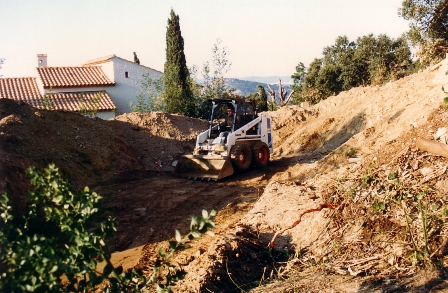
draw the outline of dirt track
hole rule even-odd
[[[28,187],[25,171],[30,165],[42,168],[54,162],[78,189],[88,185],[105,197],[97,221],[109,215],[116,217],[119,223],[117,236],[109,243],[116,252],[114,261],[129,268],[136,265],[149,273],[154,251],[172,237],[176,228],[185,234],[189,225],[189,216],[198,214],[204,209],[218,211],[215,230],[179,256],[177,262],[190,273],[177,289],[181,292],[205,291],[225,292],[239,284],[247,284],[246,288],[256,286],[272,269],[272,259],[266,258],[266,246],[275,232],[291,225],[301,212],[332,200],[335,182],[341,178],[360,177],[373,161],[386,165],[408,146],[413,149],[413,140],[419,136],[430,138],[437,129],[446,125],[446,112],[438,111],[443,94],[440,90],[442,83],[434,80],[434,72],[426,71],[380,87],[368,87],[353,89],[306,109],[296,106],[286,107],[271,113],[274,123],[274,150],[271,167],[266,170],[255,170],[214,183],[191,181],[173,176],[171,164],[181,155],[192,151],[196,134],[207,126],[205,121],[160,113],[122,115],[112,122],[86,118],[76,114],[38,110],[0,98],[0,189],[12,194],[16,213],[20,214],[26,205],[25,192]],[[290,230],[276,241],[276,251],[280,260],[285,249],[299,253],[306,247],[306,257],[325,253],[329,223],[334,217],[334,211],[326,210],[304,218],[299,228]],[[344,154],[351,149],[355,150],[360,163],[349,164]],[[350,292],[352,285],[339,288],[337,292]],[[448,181],[443,181],[435,189],[442,190]],[[325,290],[336,287],[323,284],[319,288]]]
[[[100,194],[110,199],[104,205],[106,212],[103,216],[112,215],[119,219],[118,233],[115,242],[115,250],[121,251],[127,249],[136,247],[151,242],[159,242],[171,239],[176,228],[184,235],[189,231],[189,217],[195,215],[200,215],[203,209],[210,211],[214,209],[220,212],[216,220],[219,228],[224,230],[237,222],[261,195],[271,175],[259,171],[255,171],[250,174],[245,174],[236,180],[231,178],[218,182],[212,182],[194,181],[175,177],[169,174],[160,174],[147,179],[142,179],[116,185],[102,186],[98,188]]]

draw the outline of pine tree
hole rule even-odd
[[[164,68],[165,95],[166,103],[166,109],[168,113],[178,113],[187,116],[195,116],[195,106],[194,97],[191,88],[191,78],[186,64],[186,60],[184,52],[184,41],[181,35],[179,20],[179,16],[171,9],[170,19],[168,19],[168,23],[166,37],[166,60]]]

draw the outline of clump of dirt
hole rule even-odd
[[[198,242],[193,244],[194,253],[188,250],[179,252],[175,259],[174,263],[178,268],[189,272],[188,281],[179,283],[174,289],[175,292],[231,292],[237,287],[241,290],[249,289],[258,286],[261,278],[268,277],[272,271],[281,266],[273,264],[273,260],[278,261],[283,261],[287,260],[284,255],[277,253],[271,254],[267,248],[258,241],[257,234],[249,227],[238,227],[236,234],[225,233],[222,229],[219,233],[209,232]],[[166,244],[155,247],[147,246],[144,247],[144,256],[140,259],[138,267],[149,274],[152,273],[152,266],[155,261],[155,256],[152,249],[161,248],[169,249]]]

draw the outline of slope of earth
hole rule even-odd
[[[222,232],[207,242],[208,248],[198,244],[196,255],[187,260],[182,257],[178,264],[190,274],[175,288],[182,292],[224,292],[248,290],[259,292],[417,292],[447,288],[446,275],[448,244],[448,225],[446,221],[448,206],[448,158],[434,156],[417,148],[415,143],[417,138],[433,139],[438,130],[448,126],[448,114],[442,104],[444,95],[441,88],[448,80],[435,78],[438,72],[428,70],[379,87],[365,87],[353,89],[305,109],[296,106],[286,107],[272,113],[275,142],[274,160],[286,170],[274,174],[263,194],[233,230]],[[269,252],[268,245],[272,240],[273,251]],[[273,282],[264,286],[258,285]]]

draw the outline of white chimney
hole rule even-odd
[[[46,67],[47,65],[47,54],[37,54],[38,60],[38,67]]]

